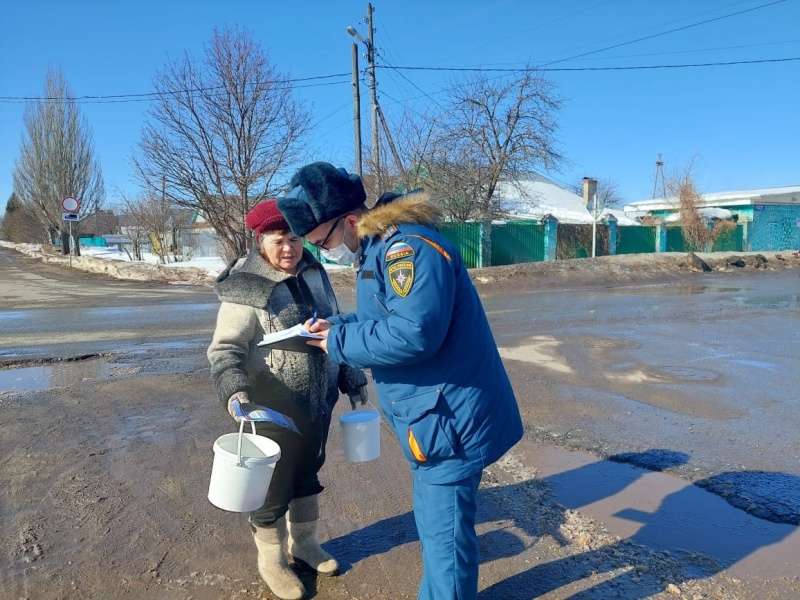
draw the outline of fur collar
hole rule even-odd
[[[266,308],[271,294],[275,286],[293,276],[274,269],[262,258],[256,247],[251,250],[247,256],[232,261],[228,266],[218,277],[213,287],[221,301],[252,306],[259,308]],[[317,267],[318,263],[310,252],[304,248],[302,258],[298,266],[297,275],[309,268]]]
[[[369,238],[381,235],[385,231],[392,225],[409,224],[426,225],[436,227],[444,220],[440,207],[433,203],[428,192],[424,191],[416,191],[402,196],[395,200],[378,206],[364,213],[358,225],[358,234],[360,238]]]

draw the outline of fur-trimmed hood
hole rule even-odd
[[[440,207],[432,202],[428,192],[420,190],[411,192],[384,203],[380,203],[374,208],[364,213],[358,225],[357,231],[360,238],[370,238],[380,235],[393,225],[408,224],[426,225],[436,227],[443,221],[443,215]]]

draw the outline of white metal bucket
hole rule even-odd
[[[380,416],[377,410],[359,410],[344,414],[339,419],[342,431],[343,446],[346,459],[351,462],[364,462],[378,458],[380,454]]]
[[[220,436],[213,445],[214,457],[208,495],[209,501],[219,508],[233,512],[248,512],[256,510],[263,505],[276,464],[281,454],[279,445],[271,439],[255,434],[255,426],[252,422],[253,433],[243,433],[243,426],[238,433],[231,433]]]

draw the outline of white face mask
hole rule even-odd
[[[349,249],[343,240],[341,244],[331,249],[320,249],[321,253],[326,259],[334,262],[339,265],[356,264],[360,257],[361,251],[360,245],[355,252]]]

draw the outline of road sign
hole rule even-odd
[[[62,199],[61,203],[63,210],[69,213],[77,213],[80,207],[80,202],[76,198],[69,196]],[[71,220],[77,220],[76,218]]]
[[[62,213],[62,220],[67,221],[76,221],[76,222],[80,220],[78,214],[76,213],[69,212],[66,212]]]

